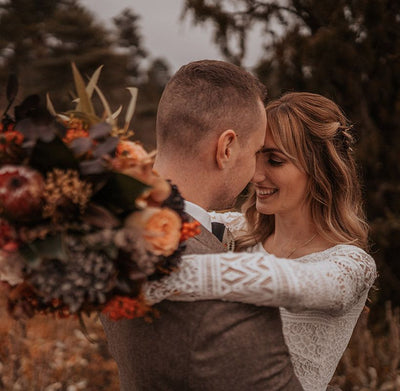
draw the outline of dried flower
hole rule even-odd
[[[92,188],[91,184],[81,180],[77,171],[73,170],[65,170],[55,169],[47,174],[45,182],[45,187],[43,195],[44,200],[43,215],[45,218],[50,216],[55,223],[63,218],[66,218],[71,211],[71,207],[77,207],[80,214],[83,214],[92,194]]]
[[[188,239],[197,235],[200,234],[200,228],[201,224],[197,221],[192,221],[194,222],[184,222],[182,226],[180,241],[181,242],[188,240]]]
[[[47,100],[48,110],[40,107],[38,96],[32,95],[15,108],[17,123],[5,112],[0,122],[0,282],[7,286],[8,311],[14,318],[31,317],[36,313],[47,314],[51,313],[62,317],[102,310],[113,319],[144,317],[154,313],[140,295],[141,286],[146,280],[161,278],[176,268],[184,247],[184,241],[198,232],[197,223],[187,223],[187,218],[183,211],[183,200],[176,188],[153,171],[155,152],[147,153],[140,143],[129,140],[132,132],[128,130],[136,100],[136,89],[129,87],[132,97],[126,113],[124,129],[118,129],[116,118],[121,110],[112,113],[105,97],[97,86],[100,69],[96,71],[87,86],[73,63],[73,72],[78,100],[76,108],[67,115],[57,114],[49,96]],[[96,91],[105,110],[101,116],[96,115],[90,96]],[[16,80],[6,88],[10,107],[16,93]]]
[[[23,135],[19,132],[14,130],[9,130],[3,133],[0,133],[0,152],[4,152],[14,144],[15,145],[21,145],[24,139]]]
[[[63,142],[67,144],[71,143],[74,140],[78,138],[89,137],[89,134],[87,130],[81,129],[68,129],[66,134],[64,138],[63,137]]]
[[[102,312],[107,315],[113,320],[128,319],[132,319],[138,317],[144,317],[151,313],[151,307],[144,303],[143,299],[139,298],[138,299],[127,297],[120,296],[116,296],[107,303]]]
[[[149,158],[149,154],[145,150],[140,143],[126,140],[122,140],[117,144],[116,155],[117,158],[122,158],[129,159],[131,164],[135,164],[140,162],[148,158]]]

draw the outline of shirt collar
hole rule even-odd
[[[209,215],[206,210],[205,210],[201,207],[195,204],[185,200],[184,202],[185,204],[185,212],[192,216],[195,219],[204,227],[209,231],[212,232],[211,219]]]

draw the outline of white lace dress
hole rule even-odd
[[[163,280],[146,285],[144,291],[146,297],[152,303],[166,299],[180,301],[188,301],[217,299],[280,307],[284,337],[289,349],[296,375],[306,391],[320,391],[325,390],[349,341],[353,330],[366,301],[368,292],[377,276],[375,262],[365,251],[353,245],[338,245],[323,251],[295,259],[282,259],[267,253],[260,243],[246,252],[184,256],[179,270]],[[212,221],[224,222],[234,236],[246,229],[243,216],[239,213],[211,214]]]

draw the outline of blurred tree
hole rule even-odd
[[[400,2],[388,0],[296,0],[278,1],[238,0],[234,2],[214,0],[186,0],[184,8],[186,15],[191,14],[198,23],[213,22],[215,39],[228,60],[241,64],[246,53],[247,36],[256,23],[264,27],[264,45],[260,49],[261,59],[255,70],[269,88],[272,98],[288,90],[304,90],[323,94],[337,102],[356,125],[355,130],[359,138],[358,153],[363,172],[368,216],[372,226],[373,256],[377,260],[381,274],[380,283],[381,287],[380,298],[384,300],[390,298],[400,305],[400,164]]]
[[[111,56],[110,45],[106,30],[102,27],[96,24],[91,14],[74,0],[48,1],[34,2],[27,0],[9,0],[0,5],[0,65],[1,69],[0,74],[4,79],[9,72],[17,73],[25,92],[30,93],[34,91],[38,93],[53,91],[55,101],[60,100],[67,89],[71,87],[70,61],[75,61],[83,73],[91,73],[98,65],[107,63]]]
[[[142,37],[139,32],[139,28],[137,24],[140,18],[139,16],[129,9],[125,9],[122,13],[113,19],[115,25],[117,29],[117,38],[116,42],[119,47],[127,49],[127,54],[128,58],[127,65],[127,70],[133,83],[140,81],[141,72],[140,67],[140,61],[148,55],[142,45]]]
[[[155,58],[150,64],[147,70],[146,81],[141,84],[140,92],[137,109],[137,115],[141,120],[141,125],[137,132],[145,146],[150,149],[155,148],[155,144],[154,131],[156,123],[156,116],[158,103],[165,86],[171,76],[170,70],[169,66],[165,60],[160,58]]]
[[[83,75],[90,76],[99,65],[104,65],[99,83],[100,87],[111,104],[111,109],[115,110],[121,105],[126,108],[131,97],[124,87],[131,86],[139,87],[138,109],[133,122],[140,138],[144,132],[147,145],[155,146],[154,121],[157,104],[165,82],[165,78],[169,75],[167,65],[161,60],[155,60],[146,70],[147,52],[143,46],[139,23],[139,16],[127,9],[113,19],[114,25],[107,29],[100,24],[91,13],[76,0],[44,0],[35,2],[28,0],[5,0],[0,3],[0,86],[4,86],[9,73],[17,73],[21,88],[19,100],[31,93],[42,95],[49,92],[56,110],[66,110],[70,108],[73,81],[70,64],[74,60]],[[4,87],[0,92],[0,108],[4,99]],[[100,108],[99,101],[95,99],[95,107]]]

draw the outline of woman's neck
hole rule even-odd
[[[317,229],[310,216],[305,213],[296,213],[298,214],[286,215],[275,215],[275,228],[273,234],[270,235],[263,244],[266,251],[279,257],[286,258],[297,258],[317,251],[321,251],[332,246],[332,244],[325,240],[317,233]]]

